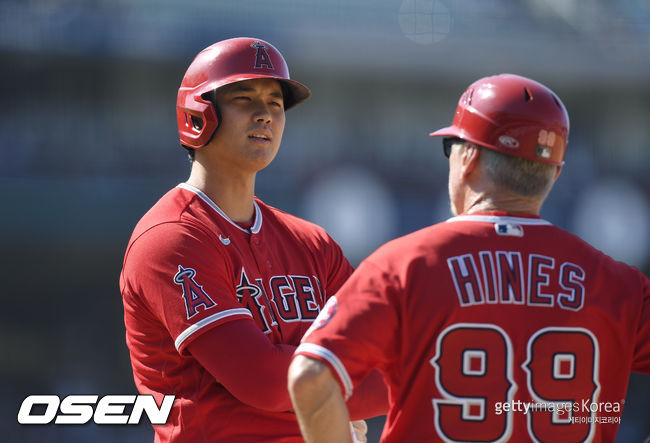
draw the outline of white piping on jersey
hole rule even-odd
[[[446,222],[468,221],[477,222],[500,223],[511,223],[523,225],[536,225],[540,226],[545,225],[551,225],[553,224],[543,219],[522,217],[510,216],[482,215],[461,215],[446,220]]]
[[[202,328],[216,321],[235,315],[245,315],[253,317],[250,311],[245,308],[236,308],[219,312],[212,315],[201,320],[185,329],[175,340],[175,346],[178,351],[184,341],[193,334]]]
[[[350,377],[345,367],[336,355],[329,350],[319,345],[308,343],[301,343],[295,351],[296,354],[301,353],[310,354],[321,357],[329,362],[337,373],[344,386],[345,394],[345,401],[351,396],[353,389],[353,385]]]
[[[229,218],[221,208],[215,203],[204,193],[200,190],[186,183],[181,183],[176,186],[189,191],[198,196],[218,213],[222,217],[238,229],[249,234],[249,230],[243,228]],[[257,234],[261,228],[262,222],[262,216],[261,211],[256,201],[254,201],[255,215],[255,221],[253,225],[250,229],[250,233]]]

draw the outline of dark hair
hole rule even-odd
[[[283,97],[283,101],[286,109],[286,103],[287,101],[292,95],[291,91],[289,87],[285,82],[281,81],[279,81],[280,84]]]
[[[188,160],[191,164],[194,161],[195,157],[195,149],[184,145],[180,145],[187,151],[188,155]]]

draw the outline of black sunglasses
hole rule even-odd
[[[443,138],[443,152],[445,156],[445,157],[449,158],[451,153],[451,151],[453,144],[458,143],[463,143],[464,141],[463,139],[456,137],[445,137],[447,138]]]

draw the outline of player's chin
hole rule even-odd
[[[277,155],[278,149],[255,149],[250,153],[249,158],[249,162],[254,165],[254,169],[259,170],[266,168],[274,159]]]

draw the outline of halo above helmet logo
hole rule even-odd
[[[262,69],[265,67],[268,69],[274,70],[270,57],[267,51],[267,47],[263,44],[259,42],[254,43],[250,46],[256,49],[255,61],[254,66],[255,69]]]
[[[509,148],[515,149],[519,147],[519,143],[518,140],[517,140],[512,137],[505,135],[503,135],[498,138],[499,143]]]

